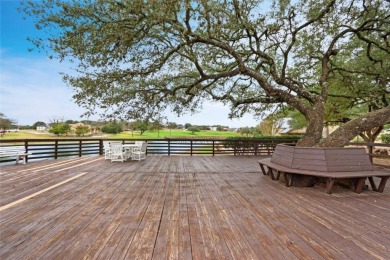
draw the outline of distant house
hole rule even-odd
[[[211,131],[229,131],[229,127],[227,126],[219,126],[221,125],[215,126],[216,125],[209,127]]]
[[[48,127],[47,129],[47,126],[43,125],[40,125],[36,127],[36,130],[39,131],[47,131]]]

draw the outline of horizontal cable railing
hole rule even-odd
[[[145,139],[140,141],[146,141],[148,145],[147,148],[147,154],[152,155],[214,155],[272,155],[275,146],[279,143],[293,143],[297,141],[293,139],[255,139],[237,140],[193,139]],[[135,139],[83,139],[26,139],[0,140],[0,146],[23,146],[28,153],[27,160],[50,159],[57,159],[63,157],[76,157],[98,155],[103,155],[103,141],[120,141],[125,144],[135,143]],[[14,161],[14,158],[2,158],[0,162],[7,162]]]
[[[180,139],[167,139],[137,139],[137,141],[146,141],[148,145],[147,148],[147,154],[152,155],[188,155],[192,156],[197,155],[210,155],[214,156],[219,155],[272,155],[276,145],[282,143],[296,143],[296,139],[227,139],[223,140],[211,139],[190,139],[186,138]],[[56,159],[64,157],[75,157],[103,155],[103,141],[120,141],[125,144],[135,143],[135,139],[87,139],[79,138],[77,139],[24,139],[0,140],[0,146],[23,146],[28,153],[27,160]],[[349,146],[363,146],[367,148],[367,152],[371,157],[390,158],[390,155],[375,153],[375,149],[388,149],[390,144],[368,143],[350,143]],[[1,163],[15,161],[13,157],[1,158]]]

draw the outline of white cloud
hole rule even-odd
[[[54,118],[61,118],[78,120],[83,112],[72,100],[72,90],[63,82],[59,72],[68,70],[67,64],[62,64],[56,61],[45,59],[9,58],[4,58],[1,60],[0,95],[1,111],[9,118],[16,120],[21,125],[32,124],[38,121],[50,122]]]
[[[11,58],[2,56],[0,66],[1,70],[0,79],[0,112],[4,113],[7,117],[15,120],[21,125],[30,125],[38,121],[43,121],[48,123],[54,119],[64,119],[81,120],[80,116],[85,111],[77,106],[72,99],[72,91],[62,80],[60,72],[70,72],[70,64],[63,63],[45,58]],[[247,115],[240,119],[236,119],[232,120],[228,119],[229,109],[219,103],[212,102],[205,103],[201,112],[193,115],[186,115],[177,117],[170,113],[167,114],[170,122],[175,122],[183,124],[188,123],[199,125],[224,125],[232,127],[253,126],[259,123],[253,116]],[[96,120],[99,118],[90,118]],[[0,51],[4,54],[3,50]]]

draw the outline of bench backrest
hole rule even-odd
[[[359,171],[374,170],[369,157],[364,148],[334,148],[300,147],[280,144],[276,146],[271,162],[295,169],[308,170],[325,171],[329,172],[340,171],[346,172],[347,171]]]

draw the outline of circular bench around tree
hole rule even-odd
[[[278,180],[283,175],[286,186],[313,186],[315,177],[325,178],[327,185],[327,193],[332,193],[334,183],[336,179],[344,179],[349,180],[350,188],[359,194],[361,192],[367,178],[369,179],[373,191],[382,192],[390,175],[390,171],[380,171],[375,169],[371,163],[370,159],[364,148],[332,148],[310,147],[297,147],[293,145],[278,144],[272,157],[258,161],[264,175],[270,175],[273,180]],[[377,189],[373,177],[379,177],[381,181]]]

